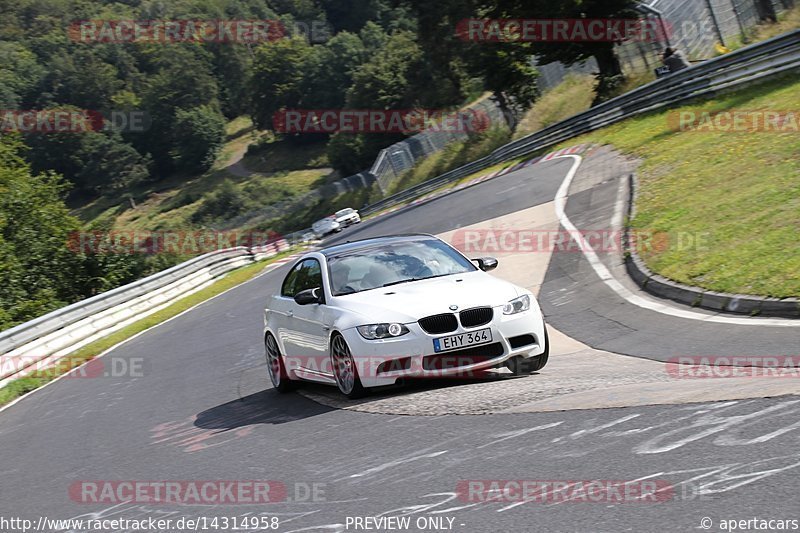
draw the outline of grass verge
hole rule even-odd
[[[589,74],[571,74],[566,76],[562,82],[548,90],[544,91],[531,108],[525,114],[518,125],[514,134],[515,139],[519,138],[571,117],[590,108],[595,95],[595,87],[597,82],[594,76]]]
[[[117,344],[135,335],[161,323],[192,307],[247,281],[259,274],[267,265],[290,254],[290,250],[276,256],[241,268],[233,271],[206,288],[180,299],[167,307],[92,343],[68,355],[52,367],[12,381],[0,390],[0,407],[25,394],[40,387],[92,359]]]
[[[669,120],[678,112],[770,111],[793,112],[796,119],[800,111],[800,81],[793,75],[673,109],[635,118],[569,141],[562,146],[584,143],[607,144],[644,161],[638,171],[639,191],[636,216],[631,222],[633,229],[650,232],[666,232],[670,245],[642,252],[642,258],[650,269],[670,279],[715,291],[776,297],[800,296],[800,155],[800,137],[796,128],[790,132],[674,131]]]
[[[437,176],[475,160],[483,157],[510,141],[510,131],[504,126],[498,126],[481,133],[475,134],[464,140],[451,143],[441,150],[433,153],[424,158],[416,165],[400,176],[390,185],[387,195],[395,194]]]

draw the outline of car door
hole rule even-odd
[[[286,364],[310,374],[302,376],[309,379],[324,378],[331,373],[327,348],[329,327],[324,321],[328,316],[324,304],[299,305],[294,300],[294,295],[304,290],[318,288],[323,291],[322,269],[319,260],[312,258],[308,258],[299,263],[287,277],[281,295],[286,304],[285,320],[286,324],[281,334],[284,348],[288,360]]]

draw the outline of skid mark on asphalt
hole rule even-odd
[[[358,473],[348,476],[351,478],[359,478],[367,476],[398,466],[423,459],[437,457],[448,452],[446,450],[410,457],[407,458],[395,460],[370,468]]]
[[[436,383],[425,390],[394,389],[388,393],[378,392],[363,400],[351,401],[341,396],[335,388],[311,387],[301,389],[300,394],[327,407],[373,413],[423,416],[539,412],[667,404],[695,403],[706,401],[771,397],[799,393],[792,380],[764,378],[681,379],[669,374],[667,364],[647,359],[646,344],[634,357],[593,349],[548,325],[551,341],[550,363],[537,375],[516,379],[500,376],[493,380],[465,380],[445,386]],[[562,226],[571,231],[577,231],[564,212],[572,180],[583,162],[580,156],[569,155],[575,161],[560,187],[556,200],[438,235],[468,255],[496,255],[500,260],[494,275],[528,289],[538,295],[554,253],[552,249],[503,248],[503,232],[555,232]],[[628,336],[636,331],[620,321],[589,311],[580,314],[582,340],[593,345]],[[588,190],[619,175],[619,166],[616,160],[601,157],[599,165],[592,158],[591,171],[573,186],[581,190]],[[572,261],[574,272],[563,273],[585,285],[598,274],[585,261]],[[551,305],[565,305],[580,298],[577,288],[546,296]],[[470,231],[498,238],[477,240],[470,237]],[[619,207],[622,188],[611,191]],[[619,284],[616,280],[601,273],[606,283]],[[616,225],[621,219],[621,210],[614,214]],[[596,253],[589,249],[584,255],[596,258]],[[711,315],[688,312],[708,319]],[[730,319],[735,322],[749,319]],[[580,252],[571,254],[580,257]]]
[[[561,425],[564,421],[559,421],[552,423],[523,429],[497,435],[498,438],[477,447],[479,449],[491,446],[494,446],[499,443],[510,439],[526,435],[532,432],[547,429]]]
[[[149,517],[280,516],[282,531],[345,531],[344,516],[441,516],[457,518],[455,523],[472,526],[471,530],[485,530],[487,516],[515,516],[517,524],[537,513],[558,512],[562,503],[588,503],[580,491],[565,489],[563,494],[542,494],[541,498],[516,501],[501,499],[471,500],[455,488],[462,479],[559,479],[543,458],[584,457],[595,475],[610,479],[655,480],[667,483],[659,503],[681,505],[695,500],[704,506],[720,495],[780,476],[795,475],[800,467],[800,453],[762,453],[764,443],[791,448],[800,428],[800,400],[762,401],[755,402],[726,402],[643,410],[625,414],[600,411],[592,419],[584,420],[551,414],[547,424],[542,416],[528,418],[520,425],[515,417],[506,417],[508,431],[488,431],[462,426],[460,438],[440,440],[436,435],[419,440],[423,449],[411,454],[375,453],[368,457],[354,457],[344,470],[360,465],[338,486],[335,471],[315,475],[315,482],[330,483],[325,501],[304,502],[296,501],[276,502],[267,508],[184,506],[122,504],[74,517],[88,519]],[[694,456],[691,447],[702,442],[720,449],[718,455],[729,457],[708,462]],[[413,483],[416,489],[406,493],[381,491],[392,478]],[[603,464],[610,450],[633,455],[625,466]],[[570,518],[595,513],[598,506],[569,508]],[[399,418],[403,431],[412,431],[422,422]],[[633,460],[637,456],[666,458],[659,464]],[[497,457],[516,457],[511,465]],[[336,498],[337,491],[347,498]],[[522,474],[518,466],[527,465]],[[755,455],[755,460],[741,459]]]
[[[209,430],[196,427],[197,416],[184,421],[177,421],[161,423],[151,429],[151,443],[159,445],[164,444],[176,447],[186,452],[191,453],[222,445],[235,439],[247,436],[253,431],[252,426],[241,428],[229,433],[221,430]]]

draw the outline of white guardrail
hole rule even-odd
[[[0,388],[12,380],[29,374],[90,343],[163,308],[178,299],[203,288],[225,273],[244,265],[273,256],[287,248],[289,244],[283,239],[277,243],[253,248],[239,247],[209,253],[138,281],[81,301],[0,333]],[[658,109],[766,77],[797,70],[800,66],[800,29],[714,59],[649,84],[495,150],[492,154],[361,209],[364,215],[414,200],[437,188],[493,165],[548,148],[581,134],[617,122],[634,115]]]
[[[703,62],[692,67],[652,82],[567,119],[500,147],[487,156],[450,171],[360,209],[361,215],[368,215],[416,199],[448,183],[453,182],[497,164],[547,149],[580,135],[621,121],[636,115],[657,110],[733,88],[751,82],[800,69],[800,29],[782,35]]]
[[[154,313],[176,301],[209,285],[221,276],[242,266],[274,256],[290,247],[284,239],[257,247],[239,247],[221,250],[202,255],[163,271],[129,284],[83,300],[7,330],[0,333],[0,388],[11,381],[47,367],[63,357],[92,342]]]

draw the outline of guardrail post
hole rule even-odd
[[[712,5],[711,0],[706,0],[707,8],[710,14],[711,20],[720,43],[724,46],[726,46],[725,40],[722,32],[715,12]]]

